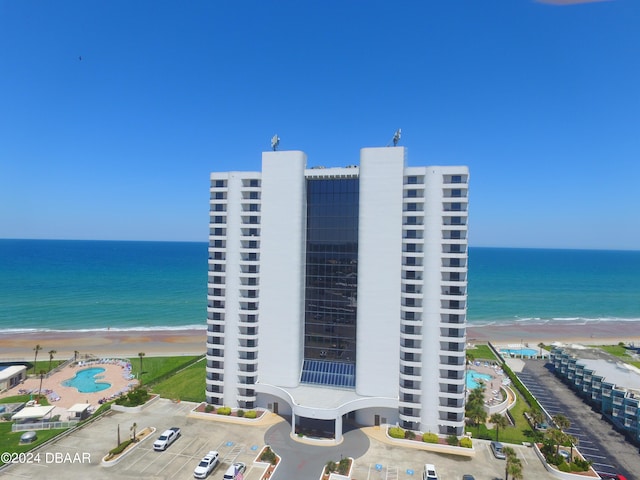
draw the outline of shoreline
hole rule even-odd
[[[146,356],[163,356],[202,355],[206,353],[206,327],[199,329],[154,330],[144,329],[136,330],[78,331],[42,331],[18,333],[0,330],[0,360],[11,360],[34,361],[34,347],[39,344],[42,348],[37,356],[42,360],[48,359],[48,351],[55,350],[54,359],[72,358],[75,350],[82,354],[90,354],[100,357],[119,357],[124,358],[137,357],[139,352],[144,352]],[[510,325],[500,324],[476,326],[467,324],[467,342],[471,344],[491,342],[499,345],[512,344],[523,344],[536,345],[540,343],[550,344],[554,342],[569,343],[579,343],[587,345],[616,344],[622,342],[640,345],[640,320],[636,321],[610,321],[581,324],[535,323],[528,325],[524,322]]]

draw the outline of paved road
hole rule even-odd
[[[624,475],[629,479],[639,479],[640,465],[640,458],[637,448],[632,445],[595,411],[555,376],[550,370],[550,366],[541,361],[531,360],[526,362],[525,368],[518,376],[534,395],[550,415],[563,414],[571,421],[571,427],[566,431],[579,439],[579,449],[586,458],[593,461],[593,466],[596,471],[604,473],[619,473]]]
[[[328,460],[338,461],[343,457],[359,458],[365,454],[369,448],[370,444],[369,438],[361,430],[353,430],[344,434],[342,445],[329,447],[321,447],[303,444],[294,440],[290,437],[291,425],[286,422],[281,422],[272,426],[265,434],[265,443],[270,445],[282,457],[282,461],[277,470],[277,477],[285,479],[308,479],[316,478]]]

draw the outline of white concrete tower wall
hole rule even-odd
[[[398,398],[401,281],[403,176],[405,161],[405,149],[401,147],[367,148],[361,150],[359,177],[359,199],[358,274],[356,381],[356,392],[360,395]]]
[[[425,186],[424,209],[424,254],[423,291],[422,333],[423,339],[422,348],[422,379],[423,393],[427,388],[432,394],[422,394],[421,417],[421,431],[439,432],[439,397],[438,393],[440,380],[440,310],[442,231],[442,175],[440,169],[436,167],[428,167],[423,169]]]
[[[240,264],[241,256],[240,252],[241,238],[241,206],[242,198],[241,194],[242,182],[246,172],[230,172],[228,177],[227,184],[226,262],[225,267],[225,299],[224,350],[224,378],[223,405],[237,406],[238,380],[238,364],[235,360],[238,356],[238,325],[240,309]]]
[[[421,395],[421,430],[442,433],[456,432],[459,436],[464,430],[464,393],[466,302],[467,242],[467,192],[468,170],[463,167],[425,167],[425,178],[424,247],[425,251],[423,311],[422,392],[432,389],[433,395]]]
[[[304,305],[306,230],[306,184],[304,172],[306,164],[306,155],[301,151],[263,152],[262,161],[262,192],[260,290],[259,383],[291,388],[299,385],[303,354]]]

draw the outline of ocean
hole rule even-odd
[[[0,330],[20,332],[46,330],[204,329],[206,324],[207,243],[181,242],[74,241],[52,240],[0,240]],[[468,323],[472,325],[557,322],[578,324],[613,321],[640,320],[640,251],[567,250],[470,247],[469,252]]]

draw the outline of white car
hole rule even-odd
[[[210,451],[205,457],[204,456],[194,471],[194,477],[199,479],[203,479],[207,477],[213,470],[217,465],[219,461],[219,453],[216,451]]]
[[[241,480],[246,469],[246,465],[242,462],[238,462],[231,465],[227,470],[224,475],[223,480]]]
[[[423,476],[423,480],[438,480],[438,478],[435,467],[433,464],[425,464],[424,467]]]
[[[163,451],[175,441],[179,437],[180,433],[180,428],[174,427],[164,431],[158,439],[154,442],[153,446],[154,450],[159,451]]]

